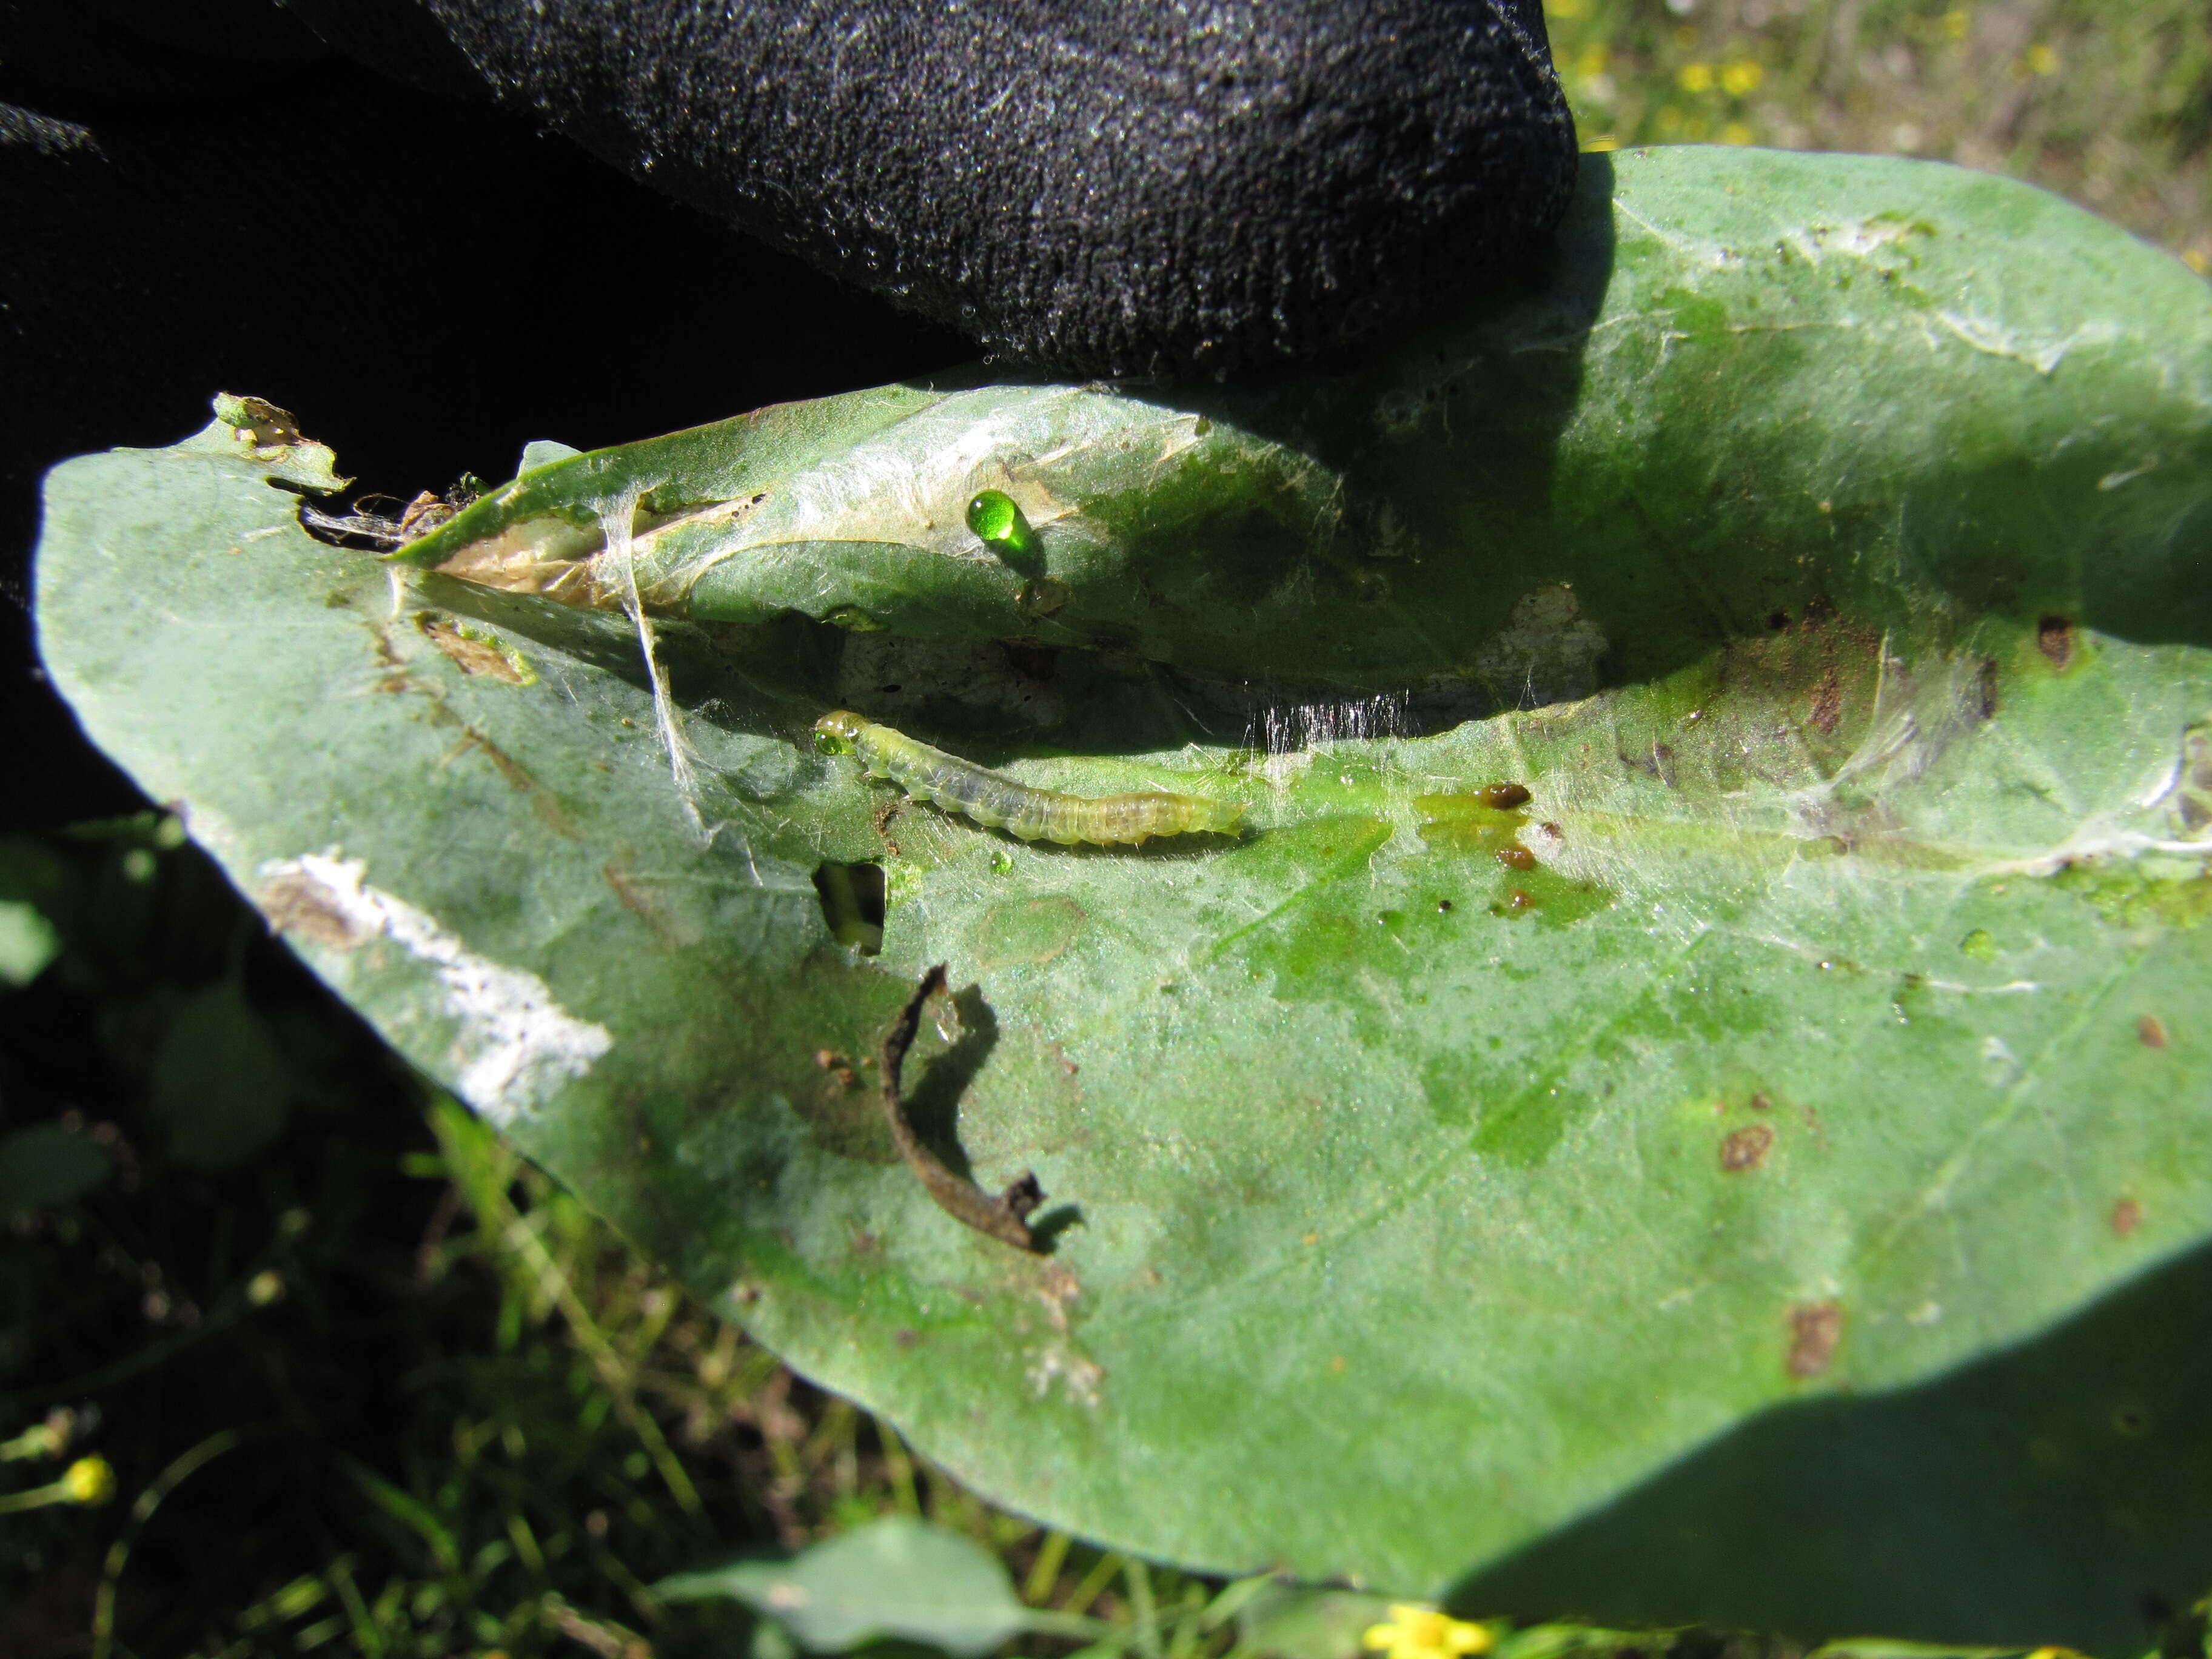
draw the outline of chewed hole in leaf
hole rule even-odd
[[[866,955],[874,956],[881,951],[886,908],[884,873],[880,865],[873,862],[843,863],[826,860],[814,871],[812,879],[827,926],[833,938]]]

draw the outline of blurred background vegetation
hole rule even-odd
[[[408,1073],[264,931],[165,816],[49,829],[27,795],[0,851],[0,1656],[147,1656],[708,1654],[789,1659],[795,1630],[732,1597],[655,1595],[655,1582],[747,1553],[797,1552],[890,1515],[927,1517],[997,1562],[1005,1595],[1044,1613],[1009,1644],[1024,1655],[1346,1659],[1383,1607],[1349,1592],[1292,1599],[1262,1583],[1224,1586],[1127,1560],[993,1509],[906,1449],[892,1427],[813,1389],[710,1316],[438,1091]],[[1903,153],[2009,173],[2048,185],[2212,270],[2212,3],[2201,0],[2024,0],[1961,6],[1912,0],[1550,0],[1552,39],[1587,149],[1698,141]],[[1597,1652],[1747,1659],[1797,1650],[1760,1635],[1398,1622],[1382,1638],[1394,1659],[1442,1659],[1491,1647],[1504,1659]],[[2168,1655],[2207,1653],[2202,1610],[2149,1609]]]
[[[1553,51],[1586,149],[1686,142],[1907,155],[2011,174],[2048,187],[2184,256],[2200,274],[2212,269],[2212,8],[2200,0],[2019,0],[1976,4],[1928,0],[1547,0]]]

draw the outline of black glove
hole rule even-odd
[[[794,0],[728,5],[694,0],[422,0],[470,63],[496,92],[647,183],[1019,360],[1086,374],[1219,370],[1314,359],[1398,324],[1538,246],[1564,211],[1577,167],[1574,131],[1550,61],[1538,0],[1005,0],[963,6],[920,0]],[[289,0],[312,27],[360,13],[362,0]]]

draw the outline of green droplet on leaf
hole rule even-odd
[[[1036,535],[1016,501],[1003,491],[985,489],[972,498],[966,511],[966,521],[972,532],[1010,562],[1025,561],[1036,551]]]

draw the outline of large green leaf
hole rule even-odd
[[[866,392],[538,467],[410,550],[405,568],[309,540],[268,474],[329,464],[228,417],[175,449],[82,458],[52,478],[38,599],[47,660],[90,729],[388,1037],[795,1364],[871,1405],[989,1496],[1123,1547],[1220,1570],[1270,1566],[1500,1609],[1988,1641],[2134,1642],[2145,1596],[2193,1597],[2212,1558],[2212,1411],[2201,1388],[2209,1332],[2212,715],[2212,295],[2181,266],[2047,196],[1917,164],[1686,149],[1592,165],[1557,270],[1355,374],[1249,392],[973,383]],[[1078,793],[1165,786],[1248,801],[1251,834],[1120,851],[1024,846],[913,805],[804,743],[809,721],[841,702]],[[962,1230],[900,1163],[861,1065],[925,963],[951,964],[944,1046],[912,1066],[921,1128],[993,1182],[1033,1166],[1053,1200],[1044,1257]],[[881,957],[836,943],[815,890],[817,869],[867,860],[888,873]],[[1042,558],[1006,567],[957,529],[977,487],[1013,494],[1039,527]],[[629,597],[660,622],[661,707]],[[1484,803],[1499,782],[1534,792],[1525,811]]]

